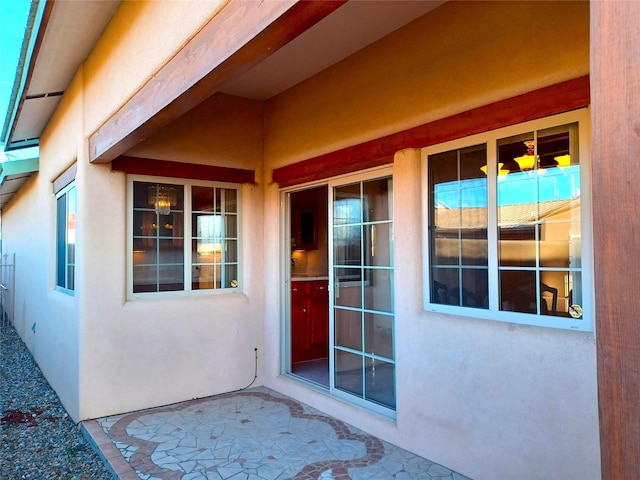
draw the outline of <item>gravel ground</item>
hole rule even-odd
[[[0,326],[0,461],[0,479],[6,480],[21,479],[33,480],[48,479],[77,479],[114,480],[111,475],[62,406],[57,395],[47,382],[33,358],[13,327],[9,326]]]

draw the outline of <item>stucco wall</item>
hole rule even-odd
[[[16,255],[15,286],[15,326],[48,380],[59,396],[72,417],[76,418],[79,410],[79,344],[80,328],[78,298],[55,290],[56,254],[55,236],[56,228],[56,203],[52,182],[76,161],[78,149],[82,144],[82,71],[80,71],[64,97],[56,113],[42,136],[40,165],[39,170],[2,210],[3,252]],[[81,208],[77,214],[78,223],[85,223],[87,218]],[[65,134],[59,135],[63,122]],[[81,248],[75,254],[82,255]]]
[[[395,423],[338,402],[279,375],[282,326],[277,256],[280,239],[276,224],[265,224],[267,290],[264,298],[267,314],[265,383],[366,430],[477,479],[530,479],[543,477],[600,479],[595,335],[432,314],[422,311],[420,152],[411,150],[398,153],[394,164],[395,288],[397,367],[397,418]],[[265,103],[265,159],[267,178],[271,169],[569,79],[589,74],[589,5],[584,2],[511,2],[506,9],[504,2],[451,2],[355,55]],[[271,186],[265,191],[265,217],[274,219],[280,210],[277,186]]]
[[[598,435],[594,335],[435,315],[422,311],[420,158],[415,150],[398,153],[394,167],[396,267],[397,422],[377,417],[280,376],[282,336],[281,302],[280,201],[278,186],[269,182],[271,169],[538,88],[589,73],[589,10],[585,2],[494,2],[451,2],[355,55],[266,102],[262,104],[218,95],[128,153],[139,156],[256,169],[259,184],[242,186],[242,292],[129,302],[126,297],[126,176],[107,165],[89,165],[87,137],[143,85],[219,8],[219,2],[124,2],[69,91],[42,139],[41,170],[3,212],[4,251],[17,253],[20,294],[15,298],[20,330],[75,421],[242,388],[254,378],[254,348],[258,348],[260,379],[271,387],[474,478],[599,478]],[[50,181],[78,159],[78,289],[74,298],[53,291],[55,210]],[[36,334],[28,329],[36,321]]]
[[[82,371],[83,385],[80,418],[89,418],[220,393],[244,387],[254,379],[254,348],[262,358],[263,310],[262,236],[255,233],[262,230],[262,187],[258,185],[240,185],[241,284],[239,291],[165,298],[127,300],[125,290],[126,268],[126,174],[110,170],[110,165],[89,165],[86,170],[85,184],[92,186],[89,198],[85,199],[95,218],[110,218],[116,221],[94,222],[83,241],[92,247],[85,257],[90,268],[79,281],[88,287],[81,313],[83,320]],[[128,154],[157,159],[253,169],[261,176],[262,146],[262,107],[259,103],[226,96],[214,96],[194,110],[190,117],[176,122]]]
[[[124,2],[89,57],[75,77],[41,139],[40,171],[3,211],[4,250],[17,255],[16,325],[74,421],[223,392],[246,386],[254,379],[254,348],[262,357],[262,259],[262,236],[246,235],[240,247],[243,282],[238,292],[159,300],[128,302],[126,298],[126,176],[107,165],[89,165],[87,137],[128,99],[213,16],[224,2]],[[262,155],[262,104],[219,96],[192,112],[189,122],[178,122],[148,141],[146,147],[131,153],[154,158],[255,169],[260,180]],[[78,188],[76,290],[74,297],[55,291],[55,200],[50,183],[76,160]],[[261,186],[245,185],[240,186],[242,208],[240,231],[262,231]]]
[[[82,297],[81,402],[78,418],[89,418],[233,390],[246,385],[254,379],[254,347],[262,356],[261,339],[262,264],[254,254],[262,249],[262,236],[245,235],[241,246],[242,284],[239,292],[149,300],[127,301],[125,290],[126,266],[126,174],[110,171],[110,166],[89,165],[84,146],[83,159],[87,194],[81,200],[95,219],[117,219],[113,221],[95,221],[83,234],[86,266],[78,281],[87,287]],[[86,92],[84,134],[88,136],[128,99],[188,41],[226,2],[157,2],[123,2],[85,65],[85,86]],[[193,111],[188,121],[178,121],[128,154],[160,159],[256,169],[259,176],[262,148],[262,106],[255,103],[217,97]],[[260,186],[241,186],[241,232],[261,228],[262,220],[257,204],[262,196]]]
[[[127,152],[127,155],[157,159],[249,169],[257,169],[258,182],[261,176],[263,135],[262,131],[263,115],[263,107],[261,102],[220,94],[215,94],[190,111],[187,115],[178,119],[149,138],[143,143]]]
[[[556,83],[589,74],[589,6],[586,2],[461,2],[447,3],[392,34],[267,102],[265,110],[265,160],[268,168],[274,168],[378,137]]]

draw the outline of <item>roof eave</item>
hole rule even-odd
[[[5,205],[9,202],[14,195],[31,176],[39,170],[39,158],[32,158],[28,159],[7,161],[0,164],[0,209],[3,209]]]
[[[39,144],[39,139],[31,139],[13,144],[11,141],[11,136],[15,127],[15,123],[22,105],[24,99],[27,82],[32,67],[31,62],[36,46],[40,43],[38,39],[43,35],[45,29],[41,29],[42,21],[45,16],[45,8],[48,2],[45,0],[33,0],[31,6],[26,26],[16,72],[12,93],[10,98],[0,139],[5,146],[6,151],[35,146]],[[51,5],[48,6],[50,11]]]

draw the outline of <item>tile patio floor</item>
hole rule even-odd
[[[120,480],[158,479],[175,480],[317,480],[384,480],[388,479],[407,480],[429,479],[450,480],[470,480],[464,476],[365,433],[294,400],[262,387],[189,401],[183,403],[83,422],[85,433]]]

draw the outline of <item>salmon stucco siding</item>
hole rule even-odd
[[[232,40],[209,33],[229,26],[220,20],[243,1],[122,1],[86,60],[80,65],[40,138],[40,169],[2,211],[2,252],[16,253],[15,326],[73,419],[79,421],[233,391],[250,384],[266,386],[406,449],[477,479],[601,478],[596,339],[594,324],[580,331],[496,321],[484,315],[438,313],[424,309],[425,190],[422,145],[401,145],[372,169],[349,169],[349,148],[380,142],[398,133],[451,118],[471,117],[470,124],[483,124],[474,114],[489,105],[502,105],[496,116],[504,127],[513,126],[518,96],[569,84],[587,92],[580,110],[557,105],[558,122],[580,122],[580,163],[590,170],[592,112],[588,104],[591,69],[590,3],[586,1],[434,2],[431,9],[333,63],[265,98],[240,96],[242,83],[273,53],[255,46],[229,52]],[[346,167],[343,183],[389,176],[392,228],[392,289],[395,378],[394,410],[388,414],[336,397],[331,389],[301,381],[291,371],[290,273],[292,264],[289,195],[312,186],[330,190],[338,179],[315,171],[313,179],[279,186],[273,172],[287,167],[304,178],[304,162],[334,153]],[[197,248],[197,208],[175,207],[187,219],[184,235],[170,234],[185,245],[184,290],[137,295],[133,288],[134,238],[142,228],[135,215],[134,182],[178,186],[191,193],[202,178],[184,178],[181,163],[194,173],[198,166],[240,169],[255,181],[200,182],[208,187],[237,192],[238,274],[233,287],[199,291],[195,285]],[[51,185],[74,164],[77,205],[75,233],[75,289],[71,294],[56,288],[56,198]],[[246,6],[247,13],[268,10],[279,29],[304,21],[321,25],[322,19],[289,19],[284,26],[276,21],[298,2],[283,1],[275,6]],[[215,39],[205,46],[220,57],[224,68],[207,74],[198,52],[188,49],[203,38]],[[96,144],[110,152],[126,149],[112,166],[92,149]],[[329,21],[360,2],[336,3],[323,19]],[[309,263],[330,270],[330,256],[312,252]],[[153,170],[154,162],[172,162],[170,179]],[[135,165],[139,158],[146,174],[129,175],[119,164]],[[584,233],[591,239],[590,202],[586,199]],[[298,65],[291,59],[285,73],[294,79]],[[532,114],[530,132],[547,120]],[[326,243],[331,234],[326,223],[320,237]],[[267,29],[248,40],[271,38]],[[358,30],[352,25],[336,22],[337,28]],[[220,213],[220,201],[206,213]]]

